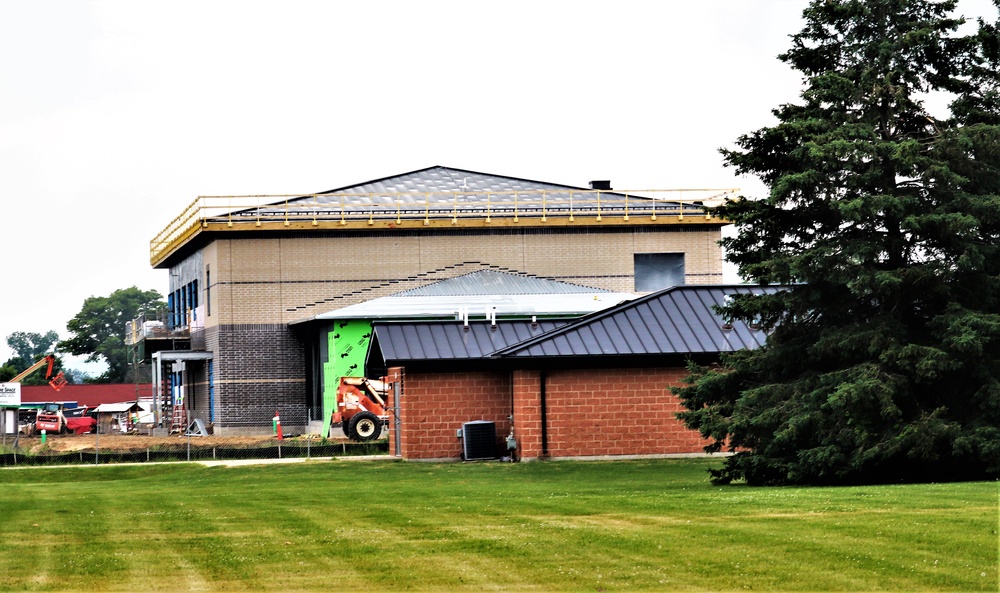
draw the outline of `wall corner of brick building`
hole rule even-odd
[[[399,393],[403,393],[403,388],[404,367],[392,367],[387,370],[386,380],[389,385],[400,383]],[[389,421],[389,454],[393,457],[402,457],[402,452],[396,450],[396,438],[394,433],[397,425],[395,421],[395,417],[391,415]],[[396,409],[395,394],[396,390],[389,387],[387,395],[387,408],[391,411]],[[397,424],[400,427],[399,443],[400,441],[400,449],[405,450],[404,439],[405,433],[404,429],[405,423],[401,422]],[[406,399],[401,397],[400,406],[400,420],[402,420],[402,403]]]

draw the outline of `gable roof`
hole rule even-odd
[[[728,295],[773,293],[783,288],[740,285],[712,285],[708,286],[676,286],[570,321],[547,326],[541,322],[529,332],[524,331],[525,322],[497,322],[498,329],[492,330],[488,322],[471,323],[467,331],[459,321],[414,322],[402,323],[376,322],[369,357],[373,361],[380,355],[389,366],[405,366],[411,362],[428,369],[431,363],[473,361],[509,364],[515,361],[627,357],[632,361],[663,362],[664,357],[716,356],[720,353],[760,347],[765,342],[766,333],[737,320],[728,325],[714,308],[723,305]]]
[[[728,323],[715,311],[715,307],[724,305],[728,294],[762,294],[777,292],[782,287],[764,287],[744,285],[706,285],[702,286],[677,286],[665,289],[588,316],[541,336],[494,352],[493,357],[516,358],[599,356],[618,356],[715,354],[759,347],[766,341],[766,333],[739,321]]]
[[[474,232],[486,231],[494,218],[502,226],[545,228],[556,226],[548,222],[553,216],[564,224],[575,220],[574,227],[659,226],[687,225],[719,227],[729,224],[704,212],[703,206],[735,193],[736,188],[700,189],[659,189],[619,191],[567,185],[440,166],[435,166],[310,194],[201,196],[150,241],[150,262],[156,268],[170,267],[220,233],[249,233],[378,232],[384,231],[429,232],[459,229]]]
[[[405,297],[426,296],[510,295],[535,294],[575,294],[610,293],[610,290],[589,287],[537,277],[532,275],[516,274],[492,270],[480,270],[412,289],[400,292],[393,296]]]
[[[579,190],[584,191],[588,188],[545,182],[442,166],[429,167],[325,191],[319,194],[347,194],[361,196],[372,194],[387,194],[408,193],[416,195],[427,193],[468,191],[477,194],[483,194],[487,192],[504,193],[519,191],[529,192],[536,191]]]
[[[565,316],[574,317],[603,309],[636,297],[631,293],[619,293],[531,276],[490,270],[481,270],[398,293],[326,312],[304,320],[299,320],[291,323],[340,319],[376,319],[455,318],[457,313],[464,311],[472,318],[485,318],[489,311],[499,316]]]
[[[441,166],[435,166],[342,187],[234,213],[234,216],[262,216],[291,213],[332,205],[345,213],[356,212],[374,215],[378,212],[395,216],[425,216],[488,212],[500,215],[558,212],[618,211],[628,204],[635,213],[654,204],[651,198],[633,194],[626,195],[609,190],[596,191],[589,188],[545,182]],[[659,200],[656,207],[663,213],[679,207],[678,203]]]

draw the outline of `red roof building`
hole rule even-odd
[[[76,402],[81,406],[86,406],[92,408],[105,403],[135,402],[137,398],[148,399],[152,398],[152,384],[70,384],[63,386],[58,392],[48,385],[21,385],[21,403],[64,402]]]

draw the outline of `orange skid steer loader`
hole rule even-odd
[[[332,416],[331,423],[341,423],[345,435],[352,440],[363,441],[376,440],[380,435],[388,417],[385,398],[387,386],[385,381],[369,379],[362,377],[341,377],[337,392],[337,406]]]

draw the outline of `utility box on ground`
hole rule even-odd
[[[462,454],[463,460],[497,459],[496,423],[488,421],[471,421],[463,424],[462,431],[463,449]]]

